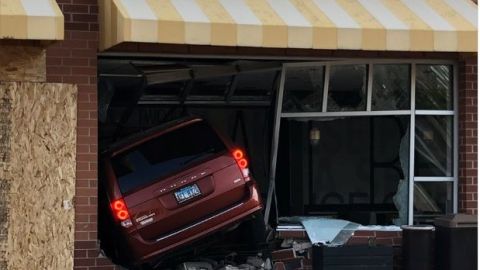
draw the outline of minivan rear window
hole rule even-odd
[[[173,173],[179,172],[195,162],[208,159],[218,153],[226,151],[226,147],[217,135],[206,123],[202,121],[171,131],[113,157],[112,164],[121,192],[125,194],[142,186],[147,185],[159,180],[163,177]]]

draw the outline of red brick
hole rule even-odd
[[[89,220],[89,215],[85,214],[79,214],[79,213],[77,214],[76,212],[75,217],[75,222],[79,222],[77,223],[84,222],[88,222]],[[78,197],[75,199],[78,200]]]
[[[75,231],[78,232],[87,232],[86,235],[88,238],[88,232],[96,231],[97,228],[96,224],[89,223],[85,223],[83,224],[76,224],[75,227]]]
[[[97,247],[96,241],[75,241],[74,244],[74,248],[75,250],[80,249],[96,249]]]
[[[90,240],[89,237],[88,232],[83,232],[76,230],[74,234],[74,239],[79,240]]]
[[[397,237],[397,232],[395,231],[376,231],[375,234],[377,238],[393,238]]]
[[[78,125],[82,127],[92,127],[97,125],[98,124],[96,120],[91,120],[79,119],[78,121]],[[89,103],[84,103],[87,104]],[[93,106],[92,104],[91,106]]]
[[[66,22],[65,25],[65,29],[68,30],[82,31],[86,31],[90,30],[89,27],[89,25],[85,23],[71,22]]]
[[[91,169],[90,164],[87,162],[77,162],[77,171],[87,171]]]
[[[296,239],[306,239],[307,237],[306,233],[302,229],[302,231],[293,230],[291,231],[279,231],[278,234],[278,238],[283,239],[287,239],[291,238]]]
[[[99,251],[95,249],[93,250],[87,250],[87,257],[92,258],[96,258],[100,256],[101,255],[100,251]]]
[[[96,261],[96,265],[99,266],[111,265],[113,263],[107,258],[97,258]]]
[[[63,58],[66,57],[70,57],[71,55],[71,50],[70,50],[66,48],[55,48],[50,51],[50,55],[54,57],[59,57]]]
[[[64,58],[62,61],[62,62],[64,65],[81,67],[84,66],[88,66],[90,60],[86,58]]]
[[[65,13],[88,13],[89,11],[89,6],[85,5],[63,5],[62,11]]]
[[[370,230],[358,230],[354,232],[354,236],[367,237],[371,237],[375,236],[375,232]]]
[[[93,171],[79,171],[77,172],[77,176],[78,178],[87,179],[92,179],[97,177],[97,172]]]
[[[97,160],[97,155],[95,154],[91,154],[91,153],[89,154],[77,154],[77,160],[80,161],[93,161]]]
[[[72,31],[71,33],[72,39],[77,39],[94,40],[98,40],[98,33],[94,32],[86,31]]]
[[[286,270],[286,268],[283,262],[276,262],[273,267],[273,270]]]
[[[89,201],[90,202],[88,197],[76,197],[75,200],[75,205],[89,205]]]
[[[76,206],[75,208],[76,212],[81,213],[86,213],[84,214],[91,213],[96,213],[97,211],[97,207],[93,206],[85,206],[81,205],[83,206]],[[91,189],[92,190],[96,192],[98,191]]]
[[[89,267],[89,270],[115,270],[115,266],[111,265],[113,266],[103,266]]]
[[[76,188],[76,196],[86,196],[88,197],[93,196],[97,196],[97,190],[89,187],[90,188]]]
[[[74,67],[72,68],[72,72],[73,74],[82,75],[88,75],[93,76],[91,75],[96,75],[97,71],[97,69],[96,68],[88,67]]]
[[[75,250],[74,253],[74,257],[79,258],[85,258],[87,257],[87,253],[86,250]]]
[[[74,266],[90,266],[95,264],[95,259],[85,258],[74,258]]]
[[[353,236],[348,240],[347,245],[365,245],[369,243],[370,239],[374,239],[374,237],[359,237]]]
[[[88,46],[88,41],[86,40],[66,40],[61,43],[63,48],[76,49],[87,48]]]
[[[272,259],[274,261],[281,261],[296,258],[296,255],[294,250],[290,248],[291,249],[288,249],[276,250],[271,253]]]

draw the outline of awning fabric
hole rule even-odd
[[[55,0],[0,0],[0,39],[42,40],[62,40],[64,37],[64,18],[62,13]]]
[[[292,48],[367,50],[394,51],[457,51],[462,52],[477,51],[477,5],[470,0],[100,0],[101,8],[101,41],[103,50],[123,42],[137,42],[203,45]]]

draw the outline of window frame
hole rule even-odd
[[[408,225],[414,224],[414,184],[417,182],[453,183],[453,203],[452,208],[454,213],[458,213],[458,127],[459,123],[458,110],[458,66],[457,62],[450,60],[416,60],[394,59],[359,59],[357,60],[342,60],[336,61],[284,63],[282,67],[278,94],[276,98],[271,160],[270,183],[266,205],[266,209],[265,221],[267,221],[270,207],[274,196],[275,184],[276,163],[278,152],[278,147],[280,127],[280,122],[282,118],[312,118],[335,117],[374,116],[391,115],[410,115],[409,179],[408,210]],[[448,115],[453,116],[453,177],[417,177],[414,175],[415,149],[415,115]],[[367,98],[366,110],[362,111],[327,112],[327,108],[330,71],[331,66],[336,65],[355,65],[358,64],[363,64],[367,66]],[[317,67],[324,66],[324,73],[323,102],[321,112],[294,112],[286,113],[282,112],[285,77],[287,69],[293,67]],[[409,64],[410,68],[410,110],[375,111],[372,110],[373,64]],[[416,78],[416,65],[452,65],[453,110],[416,110],[415,106]]]

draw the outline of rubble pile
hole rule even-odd
[[[246,258],[245,262],[239,264],[234,261],[236,254],[232,254],[228,256],[223,260],[217,261],[209,259],[202,259],[201,261],[183,262],[177,266],[176,270],[272,270],[272,265],[269,257],[263,258],[261,253],[256,256],[250,256]]]
[[[312,269],[312,245],[307,238],[284,238],[280,249],[272,252],[272,261],[274,266],[273,269],[276,270],[308,270]],[[281,237],[282,233],[277,234]]]

